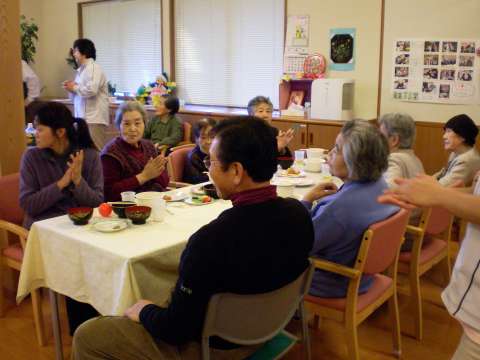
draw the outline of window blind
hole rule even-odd
[[[282,64],[284,29],[284,0],[175,0],[175,69],[178,95],[187,103],[207,105],[239,106],[244,108],[250,99],[257,95],[269,96],[276,107],[278,107],[278,86],[282,73]]]
[[[97,62],[103,69],[108,80],[113,84],[117,84],[117,91],[135,92],[139,85],[154,81],[156,77],[162,73],[161,24],[161,0],[124,0],[122,1],[111,1],[87,4],[82,4],[83,36],[90,39],[94,42],[97,52]]]

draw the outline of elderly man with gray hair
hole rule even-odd
[[[315,240],[310,255],[347,266],[353,266],[360,246],[363,233],[372,224],[385,219],[397,212],[398,208],[394,206],[384,206],[380,204],[376,200],[388,187],[382,176],[387,167],[389,150],[387,142],[376,127],[364,121],[354,120],[346,123],[337,137],[334,148],[329,152],[328,161],[332,174],[338,177],[344,181],[344,185],[339,189],[332,183],[324,183],[318,185],[305,195],[303,203],[310,211],[314,226]],[[339,275],[323,271],[317,270],[314,275],[310,291],[312,295],[322,297],[344,297],[347,291],[348,279]],[[361,281],[359,293],[366,292],[373,283],[373,279],[365,276]],[[312,208],[312,203],[317,200],[317,204]]]
[[[420,160],[415,154],[412,148],[415,140],[415,124],[413,118],[409,115],[405,113],[388,113],[381,116],[379,120],[380,131],[386,138],[388,142],[390,153],[388,160],[388,167],[384,175],[384,177],[389,187],[395,186],[394,178],[412,178],[419,174],[424,174],[424,169]]]

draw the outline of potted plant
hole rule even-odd
[[[36,50],[35,42],[38,41],[38,32],[39,28],[34,22],[33,18],[28,21],[24,15],[21,15],[20,20],[21,39],[21,43],[22,59],[28,63],[33,63]]]

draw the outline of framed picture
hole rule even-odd
[[[296,108],[303,107],[302,105],[305,93],[304,91],[298,90],[294,90],[296,91],[291,91],[289,101],[288,108]]]

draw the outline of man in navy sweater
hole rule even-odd
[[[208,166],[210,175],[221,198],[232,200],[233,207],[225,211],[215,220],[204,226],[191,236],[181,257],[179,268],[179,276],[168,307],[160,307],[147,300],[140,300],[125,312],[126,317],[100,317],[84,323],[75,333],[71,359],[176,359],[199,358],[199,341],[209,299],[214,293],[229,292],[241,294],[263,293],[282,287],[297,278],[308,267],[308,255],[313,243],[313,226],[307,210],[296,200],[277,197],[275,188],[269,182],[276,169],[277,142],[268,124],[262,120],[251,117],[246,122],[244,117],[225,120],[214,128],[215,137],[211,146]],[[221,357],[233,359],[246,354],[241,349],[234,349],[235,345],[214,337],[211,341],[212,358]]]

